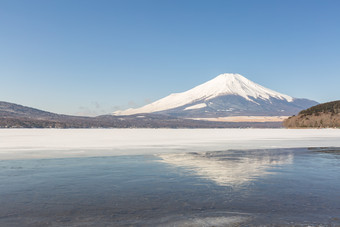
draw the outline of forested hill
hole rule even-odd
[[[290,128],[340,128],[340,100],[336,101],[320,104],[307,109],[300,112],[297,116],[293,116],[287,119],[283,123],[285,127]]]

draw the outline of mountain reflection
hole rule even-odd
[[[239,186],[257,178],[274,173],[269,171],[269,170],[279,165],[292,164],[293,160],[293,153],[289,151],[276,149],[277,150],[259,150],[237,151],[222,151],[199,153],[192,152],[188,153],[161,154],[157,155],[162,159],[159,161],[179,167],[182,167],[196,175],[202,178],[208,179],[213,181],[217,184],[223,186]]]

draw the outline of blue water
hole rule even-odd
[[[250,150],[220,151],[195,154],[203,157],[195,167],[163,162],[161,158],[156,156],[131,156],[55,159],[21,160],[0,161],[0,226],[264,226],[319,226],[340,226],[340,156],[338,152],[326,153],[317,151],[316,149],[294,149]],[[214,159],[223,165],[240,164],[248,176],[241,174],[237,184],[226,178],[224,182],[218,181],[212,176],[202,174],[199,169],[204,161]],[[253,160],[264,167],[260,171],[254,172]]]

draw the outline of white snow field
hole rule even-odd
[[[283,148],[308,147],[340,147],[340,130],[336,129],[299,129],[295,130],[291,129],[0,129],[0,160],[17,159],[54,158],[83,157],[108,156],[129,155],[138,155],[186,152],[215,151],[233,149]]]

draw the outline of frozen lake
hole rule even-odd
[[[233,149],[283,148],[314,147],[327,147],[331,146],[340,147],[340,130],[336,129],[310,129],[306,130],[280,129],[0,129],[0,160],[11,159],[44,158],[90,157],[103,156],[138,155],[165,153],[172,153],[198,151],[211,151]]]
[[[208,226],[340,226],[340,148],[340,130],[232,129],[71,129],[64,130],[51,129],[2,129],[0,133],[0,226]]]

